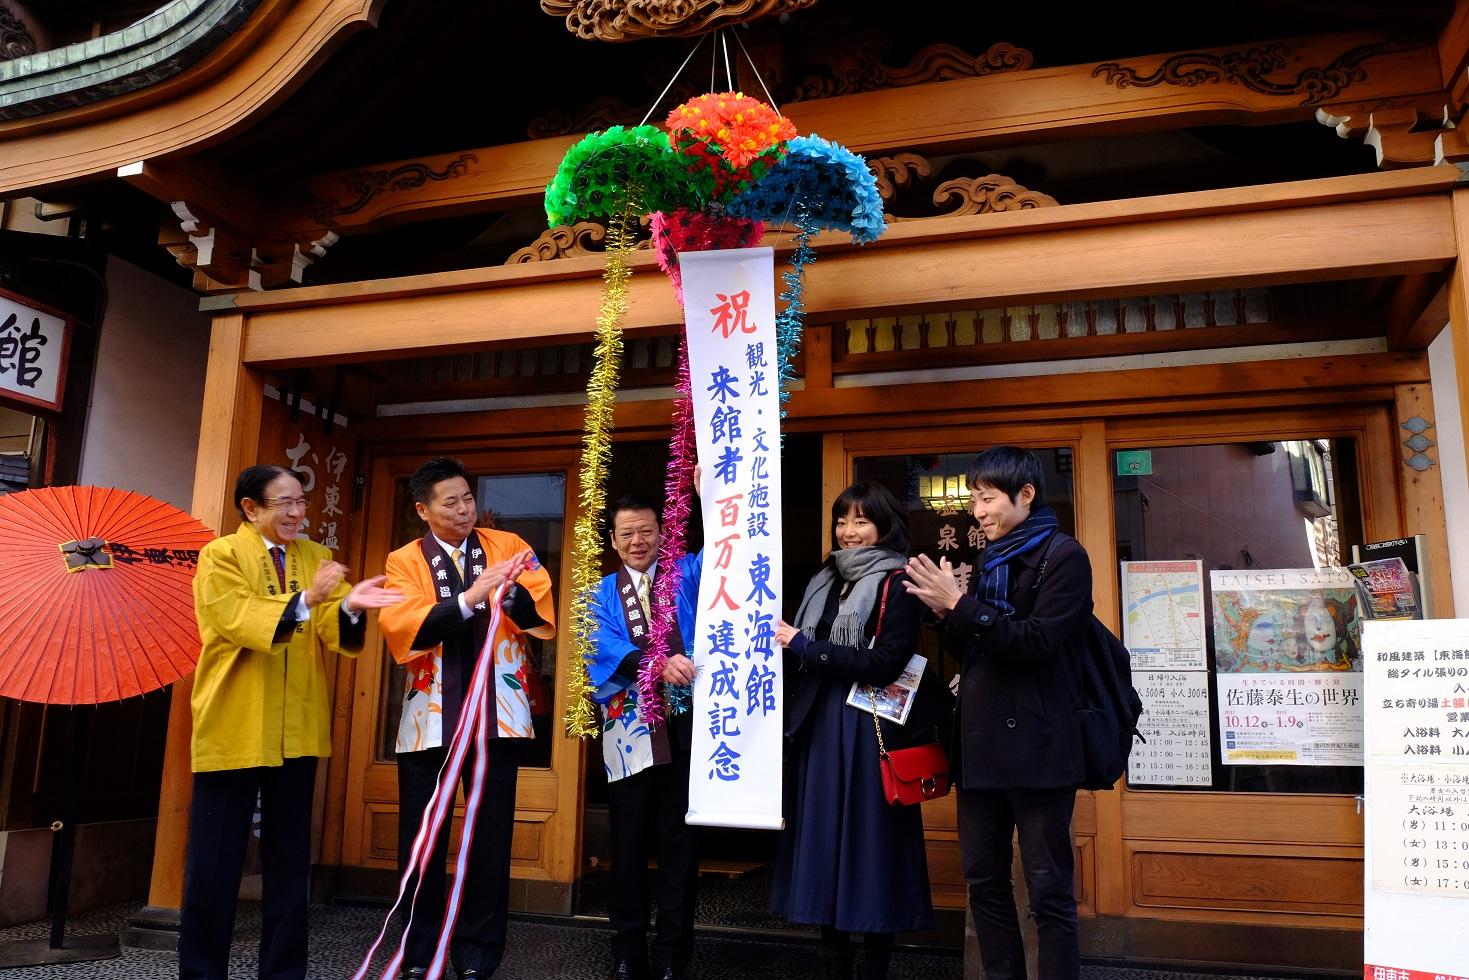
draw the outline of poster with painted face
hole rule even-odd
[[[1343,569],[1211,571],[1214,659],[1221,760],[1226,765],[1356,765],[1362,762],[1361,618],[1352,578]]]
[[[1219,672],[1360,672],[1361,615],[1352,577],[1341,569],[1211,571],[1214,630],[1215,669]]]

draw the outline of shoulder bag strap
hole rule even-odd
[[[1074,705],[1079,709],[1083,707],[1080,686],[1074,674],[1074,668],[1065,656],[1058,656],[1064,681]],[[1038,590],[1047,571],[1052,552],[1059,543],[1059,539],[1063,533],[1059,529],[1051,535],[1046,543],[1032,588],[1033,592]],[[1093,628],[1089,618],[1081,624],[1079,629],[1085,631]],[[1085,633],[1081,633],[1083,644],[1089,650],[1090,642]]]
[[[879,637],[892,582],[901,572],[902,568],[891,571],[885,579],[881,589],[878,620],[874,632],[873,645]],[[869,697],[872,703],[872,717],[878,743],[880,760],[886,760],[888,757],[879,720],[875,696],[869,684]]]
[[[1032,585],[1032,591],[1038,590],[1047,570],[1052,552],[1058,544],[1058,538],[1064,533],[1058,529],[1050,536],[1042,553],[1035,581]]]
[[[901,568],[890,571],[881,588],[879,614],[874,633],[873,642],[879,636],[893,580],[902,572]]]

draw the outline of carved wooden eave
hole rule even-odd
[[[0,62],[20,58],[33,54],[37,49],[37,42],[31,26],[27,23],[8,5],[0,0]]]
[[[541,0],[542,10],[551,15],[563,18],[569,31],[581,39],[619,42],[658,37],[677,37],[701,34],[717,28],[749,23],[768,16],[785,14],[813,6],[818,0]]]
[[[1280,41],[1295,67],[1268,76],[1268,84],[1223,72],[1191,84],[1169,81],[1168,64],[1179,65],[1184,55],[1158,55],[1116,62],[997,73],[792,103],[783,109],[801,132],[815,132],[869,156],[913,150],[933,154],[963,152],[990,147],[1223,124],[1269,124],[1312,119],[1323,92],[1334,91],[1340,104],[1374,105],[1390,99],[1416,105],[1442,99],[1442,82],[1431,41],[1410,48],[1400,39],[1374,34],[1344,34]],[[329,221],[332,228],[345,234],[443,214],[506,209],[539,203],[564,154],[581,133],[380,164],[370,170],[388,174],[406,167],[421,167],[438,174],[468,154],[476,160],[449,177],[412,186],[382,185],[369,201]],[[312,178],[305,190],[321,215],[360,199],[360,168]],[[302,213],[277,216],[287,231],[308,233],[319,221]],[[1225,62],[1240,49],[1224,48],[1186,54],[1188,58]],[[1328,85],[1302,65],[1326,70],[1346,58],[1350,65],[1335,70]]]
[[[812,53],[815,60],[825,65],[822,71],[805,79],[794,87],[787,101],[796,102],[888,88],[898,88],[940,81],[1030,70],[1035,62],[1032,52],[1004,42],[997,42],[976,56],[950,44],[934,44],[919,50],[905,66],[886,65],[880,56],[886,38],[874,31],[863,35]]]
[[[1456,129],[1448,115],[1449,107],[1440,97],[1420,107],[1390,100],[1374,107],[1328,107],[1317,111],[1318,122],[1333,128],[1343,139],[1359,139],[1375,152],[1377,165],[1381,170],[1438,164],[1440,137]]]
[[[547,261],[590,254],[600,250],[591,246],[606,241],[606,226],[596,222],[584,221],[569,225],[556,226],[542,233],[529,245],[514,252],[504,264],[508,265]]]
[[[306,74],[354,31],[374,25],[383,0],[261,0],[250,17],[200,61],[171,78],[119,96],[25,120],[0,121],[0,195],[13,194],[51,184],[112,173],[119,167],[205,146],[247,126],[304,81]]]
[[[118,177],[167,205],[174,219],[160,230],[159,242],[181,266],[193,272],[193,289],[204,294],[262,289],[302,282],[306,268],[327,254],[340,235],[324,228],[292,235],[261,229],[259,201],[223,172],[196,158],[167,162],[138,162],[118,169]]]
[[[909,87],[933,82],[1030,70],[1034,64],[1033,53],[1005,42],[997,42],[976,55],[948,43],[933,44],[917,51],[905,65],[893,66],[883,62],[883,49],[887,40],[880,32],[870,31],[827,47],[806,52],[806,57],[823,67],[785,92],[776,85],[777,97],[787,110],[793,103],[886,88]],[[634,105],[618,97],[604,95],[593,98],[574,110],[552,109],[531,120],[527,128],[527,138],[535,139],[601,129],[615,124],[630,125],[642,118],[647,107]],[[687,76],[676,79],[659,104],[666,106],[679,104],[704,92],[703,84]]]

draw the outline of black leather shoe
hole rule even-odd
[[[609,980],[647,980],[648,976],[646,965],[619,958],[609,976]]]
[[[460,980],[481,980],[482,977],[488,979],[489,973],[483,973],[477,969],[468,969],[459,974]]]
[[[427,967],[410,967],[402,970],[400,974],[401,980],[423,980],[427,974]]]

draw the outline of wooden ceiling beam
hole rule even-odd
[[[188,202],[196,208],[206,211],[244,234],[253,235],[257,227],[259,203],[255,195],[234,178],[198,159],[186,158],[163,161],[155,159],[138,161],[117,168],[117,176],[125,182],[143,191],[163,203],[171,206],[178,202]]]
[[[1246,49],[1223,48],[974,77],[791,103],[782,108],[803,132],[815,132],[865,154],[904,148],[941,152],[1221,124],[1264,124],[1310,119],[1319,107],[1330,105],[1335,115],[1361,115],[1386,100],[1420,105],[1444,101],[1436,49],[1431,42],[1406,42],[1383,35],[1354,33],[1285,40]],[[290,234],[325,227],[348,233],[414,220],[538,204],[567,148],[582,137],[578,134],[397,161],[325,174],[308,181],[305,188],[311,206],[270,216],[269,224]]]
[[[1448,307],[1447,274],[1442,272],[1409,274],[1401,277],[1386,299],[1384,309],[1389,347],[1394,350],[1425,350],[1449,321]]]
[[[1438,37],[1437,44],[1442,83],[1445,91],[1458,96],[1458,106],[1463,106],[1462,96],[1469,76],[1469,0],[1456,0],[1451,18]]]
[[[894,427],[912,426],[914,416],[928,423],[939,413],[965,413],[975,418],[1054,419],[1059,412],[1083,419],[1140,414],[1166,416],[1197,411],[1201,399],[1222,407],[1235,403],[1241,410],[1274,408],[1285,390],[1295,399],[1362,404],[1372,399],[1391,399],[1391,385],[1419,383],[1428,378],[1427,358],[1422,353],[1384,352],[1295,359],[1285,363],[1264,361],[1130,369],[1079,376],[1072,373],[925,384],[922,399],[914,399],[911,384],[793,391],[783,429],[789,431],[826,431],[854,416],[886,417]],[[456,440],[483,440],[487,434],[518,433],[542,445],[546,438],[580,432],[585,406],[559,405],[517,409],[365,418],[353,428],[364,440],[416,446],[441,445]],[[667,433],[670,401],[618,401],[614,408],[617,437],[635,438],[638,433]],[[1138,399],[1139,391],[1158,392],[1154,399]],[[1280,426],[1277,415],[1268,424]],[[1339,406],[1330,410],[1339,419]]]
[[[807,309],[811,319],[876,314],[891,309],[971,309],[1022,301],[1038,302],[1430,272],[1446,269],[1457,254],[1449,203],[1442,194],[1384,200],[1361,200],[1251,212],[1228,212],[1077,226],[1061,221],[1029,227],[1010,213],[917,221],[865,249],[831,250],[807,288]],[[540,264],[562,268],[541,270],[523,267],[480,270],[474,282],[452,273],[440,283],[384,283],[299,292],[306,296],[246,295],[236,305],[248,318],[246,360],[263,365],[360,361],[471,349],[493,341],[582,335],[594,320],[602,298],[599,256]],[[627,329],[664,329],[681,321],[682,313],[661,275],[633,276]],[[630,264],[652,274],[654,257],[638,255]],[[1064,218],[1068,206],[1026,212]],[[1146,213],[1147,203],[1131,202]]]

